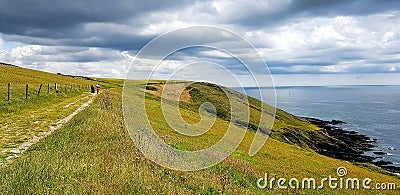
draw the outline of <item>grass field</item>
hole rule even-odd
[[[11,83],[11,101],[7,103],[11,104],[15,102],[20,102],[26,98],[26,84],[29,88],[29,95],[28,99],[34,99],[38,97],[37,93],[41,84],[43,85],[41,91],[41,96],[46,96],[46,95],[55,94],[55,88],[54,84],[57,83],[59,90],[68,92],[75,91],[79,89],[88,91],[87,86],[91,85],[96,84],[96,81],[83,79],[79,79],[67,76],[52,74],[44,72],[22,68],[3,64],[0,63],[1,74],[0,81],[0,103],[4,104],[5,102],[1,100],[7,100],[8,96],[8,84]],[[47,87],[49,83],[51,89],[49,94]]]
[[[89,89],[84,88],[85,86],[96,84],[96,82],[91,80],[81,79],[38,71],[0,64],[1,71],[0,84],[0,148],[0,164],[6,163],[6,158],[12,156],[20,154],[13,152],[18,145],[31,139],[35,136],[38,136],[45,132],[49,131],[49,127],[70,114],[83,102],[88,95]],[[63,88],[61,93],[56,93],[54,87],[54,82]],[[7,101],[8,91],[8,83],[11,83],[11,100]],[[25,98],[26,84],[30,86],[28,99]],[[43,84],[41,94],[37,94],[40,84]],[[48,93],[47,84],[51,84],[51,88],[50,93]],[[64,88],[68,85],[67,89]]]
[[[0,169],[0,194],[28,194],[32,193],[45,194],[51,193],[82,194],[92,193],[99,194],[263,194],[267,193],[282,194],[292,193],[305,194],[364,194],[399,193],[397,191],[331,189],[327,187],[319,190],[299,190],[259,189],[256,184],[257,179],[268,173],[269,177],[296,178],[312,177],[317,180],[330,175],[337,178],[336,169],[342,165],[349,171],[346,177],[357,178],[371,178],[374,182],[390,182],[399,183],[400,179],[372,165],[346,162],[320,155],[309,149],[280,141],[282,128],[288,126],[300,128],[306,131],[316,131],[316,127],[280,110],[276,113],[278,117],[273,129],[276,135],[274,139],[270,138],[258,154],[252,157],[246,155],[255,133],[250,127],[243,140],[236,151],[220,164],[201,171],[183,172],[166,169],[145,158],[135,146],[129,135],[124,122],[122,107],[122,80],[98,79],[98,82],[103,82],[111,87],[95,98],[94,102],[64,126],[32,147],[13,162]],[[191,94],[190,102],[182,101],[180,112],[186,121],[193,124],[199,121],[198,106],[205,101],[212,102],[220,113],[214,126],[209,132],[194,139],[189,137],[180,135],[171,129],[163,117],[160,108],[160,97],[148,92],[146,100],[151,124],[159,136],[165,137],[165,141],[174,147],[191,150],[207,147],[222,137],[229,122],[227,118],[229,112],[218,89],[200,82],[192,86],[199,90]],[[29,113],[38,110],[33,105],[24,111],[8,112],[8,123],[16,126],[34,124],[35,120],[25,120]],[[257,107],[263,106],[253,98],[248,101],[254,108],[251,112],[253,126],[257,122]],[[52,105],[56,111],[59,106],[47,103],[37,106],[52,114]],[[70,96],[63,97],[66,103],[83,97],[82,93],[71,94]],[[55,118],[42,126],[47,127]],[[71,107],[65,114],[75,108]],[[42,116],[47,119],[50,114]],[[138,86],[144,84],[137,81]],[[5,119],[2,117],[2,126]]]

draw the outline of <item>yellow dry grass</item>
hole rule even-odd
[[[156,91],[152,90],[147,90],[143,89],[145,92],[158,97],[161,97],[168,100],[177,101],[176,99],[176,98],[179,93],[179,99],[178,101],[185,102],[189,103],[191,98],[190,95],[190,90],[189,90],[185,88],[187,84],[188,83],[174,83],[170,84],[166,84],[169,86],[168,89],[169,90],[164,90],[164,89],[166,85],[164,84],[151,85],[157,89]]]

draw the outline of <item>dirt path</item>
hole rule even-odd
[[[35,136],[31,139],[28,141],[21,144],[16,148],[10,151],[14,154],[5,158],[9,164],[12,160],[19,157],[19,155],[23,154],[29,147],[38,142],[42,139],[53,133],[56,130],[60,128],[77,114],[83,110],[92,103],[95,96],[96,95],[92,94],[80,99],[65,106],[63,107],[66,108],[84,99],[89,98],[89,100],[81,105],[81,106],[72,113],[58,122],[57,122],[55,126],[51,126],[49,127],[49,131],[45,132],[42,132],[39,136]]]
[[[86,96],[82,98],[77,100],[76,101],[69,104],[63,107],[63,108],[67,108],[71,106],[84,99],[90,98],[88,97],[90,96]]]

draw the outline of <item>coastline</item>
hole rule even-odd
[[[352,162],[369,163],[373,164],[385,170],[396,174],[400,174],[400,167],[392,166],[392,162],[380,160],[379,161],[380,157],[377,157],[366,155],[365,152],[372,151],[375,146],[377,140],[371,138],[367,136],[354,131],[349,131],[345,130],[338,126],[338,125],[346,123],[344,121],[340,121],[336,120],[328,121],[321,120],[316,118],[302,117],[306,121],[319,127],[321,130],[314,132],[310,138],[313,142],[313,146],[312,149],[318,153],[326,156],[334,158],[348,161]]]

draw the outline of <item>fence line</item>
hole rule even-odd
[[[59,93],[65,93],[69,92],[86,90],[90,89],[90,85],[74,84],[64,84],[64,89],[62,83],[54,83],[54,92],[52,92],[56,94]],[[13,99],[22,99],[22,97],[15,94],[21,94],[22,93],[21,89],[23,85],[18,84],[12,86],[11,82],[7,84],[7,101],[11,101]],[[32,92],[35,93],[35,87],[31,87],[34,85],[25,84],[25,100],[29,100],[32,95]],[[41,83],[37,89],[37,96],[40,96],[43,91],[42,92],[43,87],[43,83]],[[47,84],[47,94],[51,94],[52,88],[50,84]],[[20,92],[16,92],[16,91],[20,91]]]

